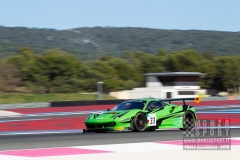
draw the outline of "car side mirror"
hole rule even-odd
[[[107,111],[110,111],[110,108],[107,108]]]

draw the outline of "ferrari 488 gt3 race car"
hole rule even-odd
[[[169,99],[165,99],[161,100],[152,98],[140,98],[142,99],[128,100],[121,103],[112,109],[108,108],[106,112],[101,112],[89,115],[85,121],[85,127],[87,128],[82,131],[85,132],[94,132],[119,131],[124,131],[128,130],[133,131],[155,131],[156,129],[171,128],[178,128],[184,130],[189,127],[193,128],[195,124],[197,120],[197,116],[194,107],[186,104],[185,101],[188,100],[193,100],[197,103],[200,103],[200,98],[187,98]],[[177,105],[170,103],[173,101],[183,101],[183,105]],[[188,125],[194,124],[192,127]],[[191,124],[186,122],[192,122]]]

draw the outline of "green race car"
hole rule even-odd
[[[133,131],[155,131],[156,129],[177,128],[183,130],[188,129],[192,129],[194,127],[197,120],[197,116],[194,107],[186,104],[184,100],[195,100],[196,103],[199,103],[200,100],[197,98],[187,98],[169,99],[165,99],[161,100],[152,98],[140,98],[142,99],[128,100],[121,103],[111,110],[109,109],[105,112],[101,112],[89,115],[85,121],[86,130],[85,128],[82,132],[94,132],[99,133],[97,132],[116,131],[124,131],[128,130]],[[173,101],[183,101],[183,105],[175,105],[170,102]],[[191,121],[193,123],[187,123]]]

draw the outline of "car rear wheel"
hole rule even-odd
[[[144,131],[146,127],[147,121],[146,116],[142,113],[138,113],[133,120],[134,131],[139,131],[137,132],[141,131]]]
[[[196,123],[195,117],[193,113],[189,111],[185,112],[185,113],[183,117],[183,128],[180,128],[180,130],[190,130],[195,127],[195,123]]]

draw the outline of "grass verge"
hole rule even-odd
[[[96,100],[97,98],[96,94],[88,94],[76,93],[58,94],[14,94],[16,93],[10,94],[6,94],[0,93],[0,104],[7,104],[22,103],[41,102],[60,101],[68,101],[87,100]],[[102,99],[107,100],[116,99],[116,98],[106,95],[102,95]]]

